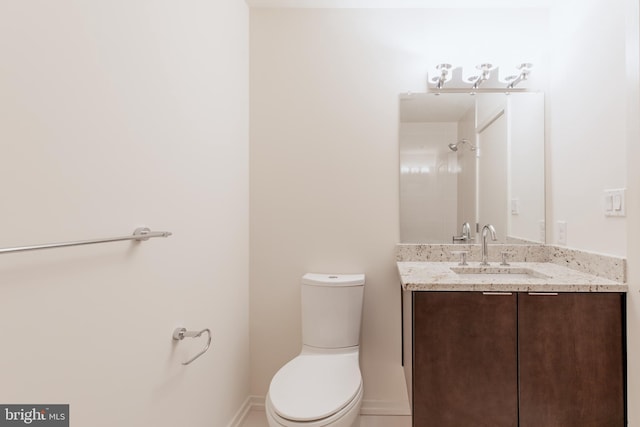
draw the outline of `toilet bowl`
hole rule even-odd
[[[359,340],[364,284],[364,275],[340,275],[306,274],[302,280],[302,313],[303,347],[301,353],[282,367],[272,379],[265,402],[266,415],[270,427],[352,427],[358,425],[363,393],[363,386],[359,363]]]
[[[316,350],[304,349],[302,353],[280,369],[271,382],[265,405],[268,422],[271,427],[294,427],[303,425],[310,427],[352,427],[359,415],[363,392],[362,381],[358,361],[359,350],[351,350],[347,352],[322,353]]]

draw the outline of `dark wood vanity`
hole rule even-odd
[[[625,294],[620,292],[566,292],[562,293],[421,291],[404,291],[403,296],[403,357],[415,427],[622,427],[626,425]]]

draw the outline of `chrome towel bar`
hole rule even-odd
[[[141,227],[136,229],[132,235],[119,237],[97,239],[89,240],[55,243],[35,245],[0,249],[0,254],[9,253],[30,251],[55,248],[77,246],[94,244],[112,242],[130,240],[141,241],[145,241],[151,238],[160,237],[169,237],[173,233],[164,231],[156,232],[152,231],[148,228]]]
[[[186,337],[191,337],[196,338],[201,336],[205,332],[207,333],[208,337],[207,343],[203,349],[196,355],[190,359],[185,362],[182,362],[182,365],[187,365],[191,363],[208,351],[212,340],[210,329],[207,328],[200,331],[189,331],[185,328],[179,327],[174,330],[172,337],[175,341],[182,340]]]

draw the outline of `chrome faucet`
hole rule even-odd
[[[471,230],[470,225],[467,221],[462,224],[462,232],[461,236],[453,236],[453,243],[460,241],[466,242],[471,240]]]
[[[483,266],[488,266],[489,264],[487,260],[488,256],[488,249],[487,236],[488,232],[490,232],[492,240],[495,241],[497,240],[496,233],[494,226],[490,224],[488,224],[483,227],[482,232],[482,259],[480,265]]]
[[[468,222],[464,222],[462,226],[462,238],[465,240],[470,240],[471,238],[470,224]]]

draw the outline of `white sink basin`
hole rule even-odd
[[[541,279],[547,279],[551,277],[532,269],[524,267],[498,266],[461,266],[457,267],[451,267],[451,270],[457,274],[469,279],[488,279],[497,280],[520,279],[530,279],[534,278]]]

